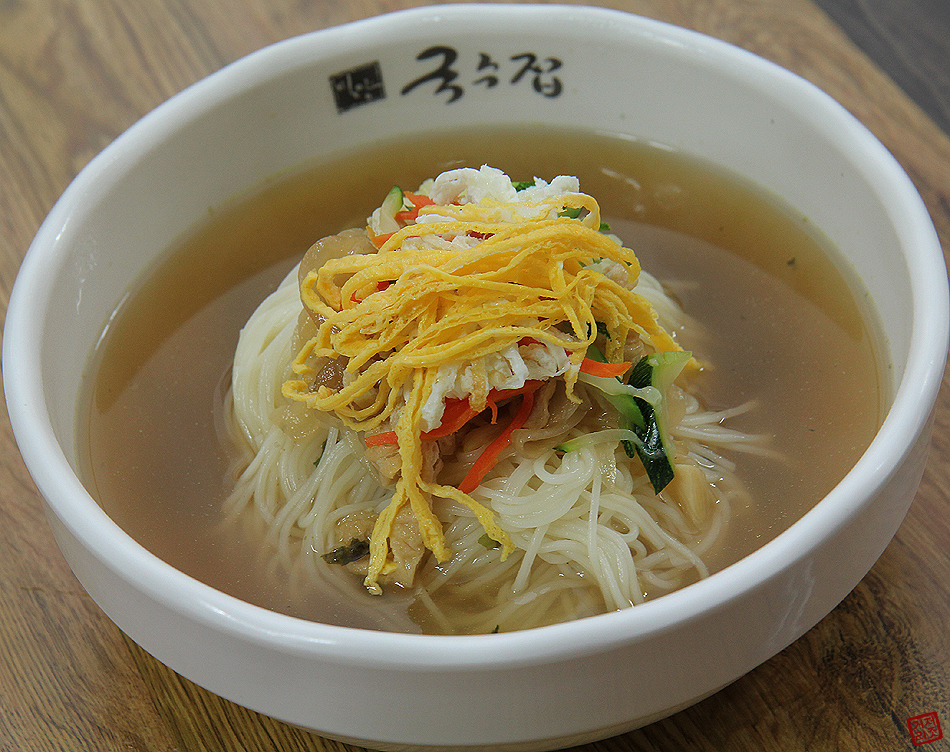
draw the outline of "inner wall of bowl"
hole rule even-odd
[[[892,165],[880,166],[881,147],[825,99],[797,79],[742,52],[696,35],[615,14],[572,17],[568,11],[533,13],[526,7],[510,6],[501,24],[497,15],[455,20],[451,11],[425,24],[412,12],[390,22],[384,33],[371,22],[294,39],[240,61],[177,97],[146,118],[91,164],[64,197],[53,244],[66,260],[52,281],[42,353],[46,393],[57,438],[73,463],[76,401],[82,385],[76,369],[61,368],[62,363],[86,363],[105,323],[137,278],[183,233],[216,206],[272,176],[318,158],[398,135],[477,123],[533,123],[594,129],[662,143],[709,159],[746,176],[790,202],[823,230],[851,261],[877,307],[889,340],[895,383],[903,373],[911,327],[910,280],[897,231],[903,221],[886,193]]]

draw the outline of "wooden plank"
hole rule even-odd
[[[950,68],[946,65],[950,57],[950,4],[942,0],[904,0],[900,3],[889,0],[817,0],[816,4],[826,11],[848,36],[924,110],[934,122],[946,132],[950,131]]]

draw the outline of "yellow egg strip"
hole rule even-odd
[[[593,229],[599,229],[601,222],[599,205],[593,197],[582,193],[572,193],[544,199],[536,202],[525,201],[514,203],[500,202],[487,199],[478,204],[468,203],[457,205],[433,205],[422,207],[417,214],[423,218],[429,216],[448,217],[466,222],[498,222],[510,224],[516,219],[520,220],[554,218],[566,208],[577,208],[586,209],[588,213],[583,220],[584,224]]]
[[[608,359],[617,360],[629,332],[635,332],[655,350],[681,349],[657,323],[654,311],[646,300],[588,265],[606,257],[626,267],[632,285],[641,271],[634,253],[591,227],[600,223],[599,207],[592,198],[579,194],[533,206],[533,211],[558,211],[565,206],[582,206],[589,214],[582,220],[559,217],[509,223],[500,220],[505,207],[425,207],[425,211],[459,218],[412,224],[394,233],[377,253],[332,259],[307,275],[301,284],[301,299],[308,310],[324,318],[315,336],[301,348],[292,364],[296,377],[285,381],[284,394],[317,410],[333,412],[355,431],[368,431],[395,420],[401,467],[393,499],[378,518],[371,536],[369,564],[365,584],[372,592],[379,592],[378,578],[393,567],[388,541],[396,514],[408,503],[418,523],[424,544],[441,561],[449,556],[442,527],[433,510],[432,498],[450,498],[470,508],[491,538],[502,544],[502,558],[514,548],[490,510],[461,491],[423,479],[422,411],[442,364],[471,364],[475,374],[471,405],[484,408],[489,388],[483,358],[527,337],[564,348],[573,366],[564,377],[570,397],[585,350],[597,337],[596,322],[602,322],[608,329]],[[313,358],[343,358],[346,364],[344,386],[336,391],[323,386],[312,392],[307,384]]]

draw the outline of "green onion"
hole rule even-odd
[[[368,539],[358,539],[354,538],[347,544],[334,549],[331,551],[322,555],[322,558],[329,564],[345,565],[356,561],[363,558],[369,554],[370,544]]]

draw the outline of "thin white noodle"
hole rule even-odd
[[[504,563],[482,544],[483,530],[469,510],[449,501],[439,508],[452,558],[438,565],[429,557],[417,573],[416,605],[436,629],[448,632],[489,631],[500,625],[525,627],[626,607],[709,573],[701,557],[714,545],[730,514],[730,499],[741,495],[732,464],[719,450],[761,451],[760,439],[725,427],[721,422],[750,409],[749,405],[718,412],[702,411],[694,399],[686,399],[686,414],[671,433],[683,453],[703,469],[718,495],[700,526],[674,500],[655,495],[641,471],[634,473],[621,448],[604,443],[563,454],[549,448],[534,457],[510,457],[508,474],[488,479],[472,496],[490,507],[519,550]],[[321,582],[343,593],[352,589],[351,575],[345,568],[326,564],[319,555],[339,545],[336,525],[353,513],[375,514],[387,504],[392,492],[377,483],[362,455],[360,438],[343,429],[321,427],[302,437],[293,435],[280,416],[285,404],[279,389],[288,372],[299,305],[294,271],[248,320],[236,351],[230,400],[234,410],[229,422],[236,444],[248,446],[247,462],[223,508],[232,519],[252,510],[266,523],[273,569],[288,571],[304,585]],[[663,326],[671,326],[667,317],[685,318],[655,280],[645,278],[640,285],[660,313]]]

